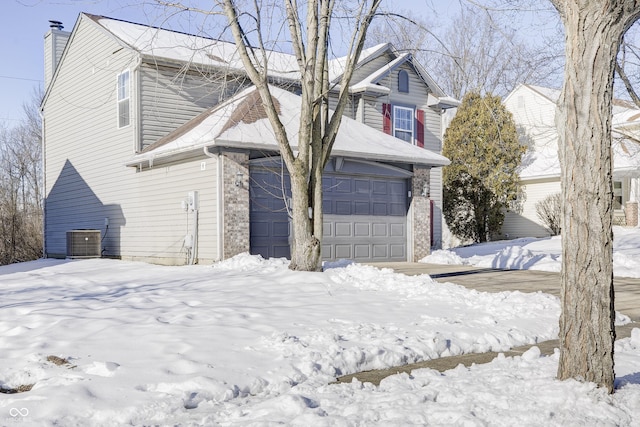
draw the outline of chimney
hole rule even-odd
[[[45,92],[48,87],[54,74],[60,60],[65,47],[71,33],[62,30],[64,27],[61,21],[54,20],[50,20],[50,30],[44,35],[44,52]]]

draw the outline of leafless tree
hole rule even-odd
[[[616,90],[616,96],[623,98],[629,97],[638,108],[640,108],[640,96],[637,92],[640,82],[640,28],[636,25],[631,28],[624,36],[621,45],[616,66],[616,74],[618,78],[614,87]]]
[[[491,8],[472,1],[461,1],[459,13],[445,24],[428,21],[407,11],[389,13],[387,19],[378,21],[368,36],[368,45],[389,41],[397,48],[411,52],[443,86],[446,93],[461,100],[467,92],[489,93],[503,97],[520,83],[552,85],[558,81],[562,67],[562,54],[560,48],[561,32],[553,32],[534,45],[523,38],[519,30],[507,25],[506,21],[514,23],[513,11],[501,7]],[[536,13],[548,13],[541,9]]]
[[[39,90],[33,94],[32,101],[24,106],[24,118],[17,126],[0,128],[0,265],[36,259],[42,255],[41,157],[41,129],[38,108],[42,94]]]
[[[293,242],[291,249],[291,268],[296,270],[315,271],[321,269],[322,211],[322,174],[330,155],[348,98],[348,90],[357,60],[363,48],[368,28],[382,0],[361,1],[309,0],[300,6],[296,0],[283,0],[282,5],[290,42],[297,62],[301,80],[301,109],[297,147],[297,154],[293,152],[284,126],[281,122],[268,85],[270,66],[267,53],[269,35],[274,29],[263,26],[262,18],[265,12],[273,13],[277,2],[268,5],[255,1],[252,7],[240,8],[238,1],[224,0],[222,4],[236,45],[248,75],[259,92],[268,117],[277,139],[280,153],[291,177]],[[332,33],[335,29],[334,21],[342,20],[342,28],[351,28],[342,76],[337,86],[331,87],[328,66]],[[332,102],[333,112],[329,111],[329,98],[331,89],[337,91],[336,101]],[[257,45],[253,47],[249,40],[253,40]]]
[[[565,60],[564,82],[558,106],[556,121],[559,137],[559,152],[562,166],[561,183],[563,198],[563,222],[561,290],[562,309],[560,320],[560,359],[558,373],[560,379],[573,378],[593,382],[613,393],[614,383],[614,361],[615,321],[613,275],[613,235],[612,231],[613,209],[611,140],[612,95],[616,60],[623,35],[640,16],[640,0],[550,0],[560,14],[565,30]]]

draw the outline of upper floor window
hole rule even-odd
[[[393,135],[398,138],[411,143],[413,142],[414,130],[414,109],[400,106],[393,106]]]
[[[409,76],[408,72],[404,70],[400,70],[398,73],[398,88],[399,92],[403,92],[408,93],[409,91]]]
[[[118,121],[118,127],[121,128],[130,125],[130,73],[128,69],[118,75],[117,86],[117,99]]]

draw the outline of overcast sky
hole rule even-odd
[[[158,13],[140,4],[150,4],[151,0],[143,1],[137,0],[2,0],[3,23],[0,27],[0,38],[3,42],[3,61],[0,61],[0,122],[9,126],[17,124],[22,115],[22,105],[31,99],[34,89],[43,84],[43,38],[49,27],[49,20],[62,21],[66,30],[71,31],[80,11],[141,23],[162,26]],[[445,25],[448,17],[456,13],[459,3],[454,0],[386,0],[388,6],[401,10],[411,10],[412,16],[422,16],[430,23],[437,25]],[[187,31],[191,29],[183,27],[174,29]],[[186,23],[173,23],[179,26]],[[210,5],[210,0],[204,2]]]

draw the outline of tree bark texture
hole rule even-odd
[[[636,1],[552,0],[564,22],[566,47],[565,77],[556,117],[559,139],[559,154],[562,166],[561,183],[563,200],[561,298],[559,379],[571,378],[593,382],[613,393],[614,383],[614,362],[615,320],[612,258],[613,238],[612,227],[613,209],[611,134],[613,80],[617,54],[623,34],[639,14]]]

